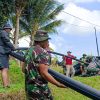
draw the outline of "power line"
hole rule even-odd
[[[89,29],[90,27],[81,26],[74,24],[73,24],[66,22],[68,24],[79,27],[85,28]]]
[[[69,15],[82,21],[84,21],[90,24],[100,27],[100,26],[90,22],[86,20],[80,18],[67,12],[63,11],[61,11]]]
[[[90,28],[90,27],[81,26],[74,24],[72,24],[68,22],[65,23],[78,27],[85,28],[87,30],[91,29]],[[99,30],[100,32],[100,29],[98,29]]]
[[[99,25],[97,25],[88,21],[75,16],[69,13],[67,13],[67,12],[63,11],[65,13],[80,20],[78,19],[86,22],[90,24],[95,25],[94,30],[95,30],[96,46],[97,46],[97,53],[99,57],[99,48],[98,47],[97,35],[96,35],[96,26],[100,27]],[[78,25],[75,25],[75,26],[78,26]],[[74,25],[74,24],[73,24]]]

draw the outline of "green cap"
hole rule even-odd
[[[83,54],[83,56],[88,56],[85,54]]]
[[[34,36],[34,41],[44,41],[50,39],[52,38],[49,38],[49,37],[46,31],[40,30],[38,30]]]

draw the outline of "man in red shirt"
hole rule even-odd
[[[69,57],[64,57],[65,61],[66,69],[66,76],[70,77],[74,76],[75,72],[72,61],[73,60],[71,59],[76,57],[70,54],[72,53],[69,51],[68,50],[67,55]],[[72,58],[69,58],[70,57]]]

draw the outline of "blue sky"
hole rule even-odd
[[[98,39],[98,43],[99,49],[100,50],[100,17],[100,0],[56,0],[64,4],[64,10],[63,10],[64,12],[62,12],[57,16],[57,19],[60,19],[64,21],[64,23],[62,23],[62,25],[57,28],[58,32],[58,34],[52,35],[49,36],[53,39],[50,40],[50,45],[54,50],[56,52],[63,53],[61,54],[66,54],[67,51],[72,51],[72,54],[79,58],[81,57],[83,53],[87,53],[85,54],[89,55],[93,54],[91,55],[97,56],[97,51],[95,38],[94,27],[96,27]],[[80,20],[77,18],[71,16],[65,13],[63,13],[66,12],[68,13],[75,16],[94,24],[90,24],[84,21]],[[24,45],[20,43],[20,47],[22,45]],[[96,26],[97,25],[99,26]]]
[[[76,5],[85,9],[88,9],[92,11],[95,10],[100,10],[100,2],[98,2],[95,0],[94,2],[82,3],[76,3]]]
[[[69,15],[63,12],[58,16],[58,19],[61,19],[65,21],[58,29],[58,34],[56,35],[51,35],[52,39],[50,42],[55,51],[65,54],[68,50],[72,51],[72,54],[79,58],[81,57],[83,53],[87,53],[85,54],[89,55],[93,54],[91,55],[97,56],[97,49],[96,45],[95,34],[94,27],[96,27],[97,33],[96,31],[98,38],[98,45],[100,50],[100,27],[94,25],[95,24],[100,26],[100,0],[57,0],[60,2],[64,4],[65,4],[65,6],[64,11],[82,19],[91,22],[89,23],[93,23],[93,25],[81,20],[80,20]],[[84,27],[81,27],[82,26]]]

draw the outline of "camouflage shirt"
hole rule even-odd
[[[99,69],[97,65],[95,62],[90,62],[87,68],[87,72],[90,72],[96,74],[100,71],[100,67]]]
[[[45,50],[38,45],[37,46],[31,47],[28,51],[25,56],[26,63],[25,72],[25,87],[28,100],[53,100],[52,97],[52,96],[47,84],[48,83],[40,74],[38,70],[39,64],[44,64],[49,65],[49,61],[50,57],[46,50]]]
[[[81,64],[83,66],[86,67],[86,64],[84,64],[86,62],[86,57],[82,57],[82,58],[80,58],[81,61],[83,61]],[[83,62],[84,62],[84,63]]]

